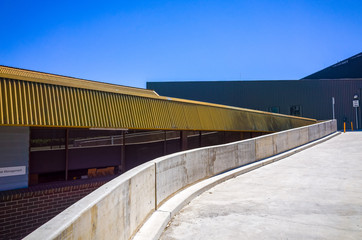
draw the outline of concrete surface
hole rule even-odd
[[[244,174],[213,187],[196,198],[176,215],[169,226],[160,238],[164,240],[189,239],[312,239],[362,239],[362,132],[352,132],[342,134],[327,141],[274,163]]]
[[[140,229],[134,237],[133,240],[154,240],[159,239],[171,218],[175,216],[179,211],[193,199],[202,193],[215,186],[225,181],[245,173],[283,159],[308,148],[314,146],[330,139],[340,134],[340,132],[336,132],[325,137],[304,145],[298,147],[277,155],[255,162],[249,164],[211,177],[202,181],[200,181],[176,193],[158,208]]]
[[[145,163],[133,169],[132,172],[127,172],[105,184],[84,198],[74,204],[58,215],[24,238],[26,239],[42,240],[47,239],[129,239],[133,235],[148,216],[150,216],[155,209],[155,167],[154,163]]]
[[[256,160],[260,160],[274,155],[275,153],[274,151],[275,147],[273,146],[275,137],[271,134],[269,135],[263,136],[255,138],[255,146],[256,156]],[[285,133],[281,133],[279,134],[283,134]]]
[[[174,154],[156,159],[156,182],[157,206],[160,206],[177,192],[187,187],[196,182],[242,165],[266,158],[285,151],[305,143],[312,141],[336,131],[336,120],[329,121],[276,133],[238,142],[192,150]],[[322,131],[323,133],[317,133],[314,131]]]
[[[280,152],[281,145],[283,150],[300,144],[299,139],[310,139],[311,126],[316,132],[323,128],[323,133],[316,134],[321,137],[336,131],[336,121],[328,121],[322,123],[289,130],[238,142],[186,151],[177,153],[159,158],[141,165],[125,173],[99,188],[64,211],[26,237],[26,239],[131,239],[148,219],[154,219],[152,214],[171,198],[181,191],[203,180],[208,179],[213,176],[240,166],[240,165],[254,162],[256,157],[262,158]],[[193,199],[199,192],[191,192],[189,200]],[[265,163],[257,162],[254,168],[259,167]],[[171,212],[176,213],[181,205],[180,205]],[[279,134],[288,134],[284,137],[278,138]],[[159,224],[164,224],[166,220],[160,220]],[[154,215],[165,216],[161,212]],[[254,167],[248,166],[249,171]],[[275,160],[266,160],[270,163]],[[267,148],[269,153],[264,153]],[[279,154],[275,159],[280,158]]]

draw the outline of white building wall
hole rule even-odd
[[[29,127],[16,127],[0,126],[0,191],[22,188],[28,187],[29,161],[29,137],[30,132]]]

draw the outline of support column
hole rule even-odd
[[[166,155],[167,153],[167,132],[165,129],[164,134],[164,138],[163,151],[163,155]]]
[[[69,146],[68,148],[69,142],[69,129],[66,129],[65,132],[65,178],[66,182],[68,179],[68,175],[69,161]]]
[[[199,131],[199,147],[202,147],[202,133],[203,132]]]
[[[187,150],[187,132],[185,131],[180,131],[180,141],[181,151],[183,151]]]
[[[121,173],[127,172],[126,171],[126,156],[125,151],[126,143],[125,141],[126,137],[125,139],[126,132],[124,131],[122,131],[122,137],[121,154]]]
[[[240,132],[240,140],[244,140],[245,139],[244,132]]]

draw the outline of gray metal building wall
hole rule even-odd
[[[28,187],[29,144],[29,127],[11,127],[1,126],[0,129],[0,191],[3,191],[11,189],[23,188]],[[25,174],[23,174],[18,170],[25,167]],[[3,176],[10,174],[14,176]]]
[[[336,99],[335,112],[339,130],[343,128],[343,120],[347,119],[349,128],[351,120],[356,126],[355,115],[355,110],[352,106],[352,100],[355,93],[361,96],[362,83],[362,79],[354,80],[347,79],[343,80],[297,80],[275,81],[216,81],[212,82],[208,81],[202,82],[147,82],[147,88],[152,89],[161,95],[209,102],[253,109],[257,110],[268,111],[270,107],[278,106],[282,114],[290,114],[290,108],[294,105],[300,105],[302,109],[301,117],[314,118],[320,120],[332,119],[332,96]],[[359,125],[361,129],[361,112],[358,110]]]

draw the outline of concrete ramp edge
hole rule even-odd
[[[112,180],[71,206],[30,234],[24,239],[145,239],[158,239],[172,217],[186,204],[202,192],[226,180],[265,165],[279,160],[336,135],[337,128],[336,119],[307,126],[223,145],[201,148],[177,153],[159,158],[141,165]]]

